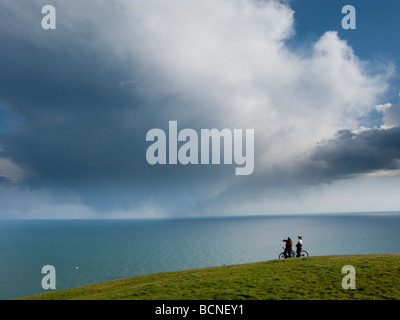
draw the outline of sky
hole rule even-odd
[[[101,219],[179,217],[392,211],[400,211],[400,54],[396,33],[400,26],[398,1],[284,0],[97,0],[51,0],[56,12],[56,29],[42,29],[42,7],[50,3],[39,0],[2,0],[0,8],[0,219]],[[153,128],[162,129],[168,135],[169,121],[177,121],[178,131],[188,128],[200,133],[202,129],[254,129],[254,171],[248,175],[235,175],[236,164],[149,164],[145,153],[152,143],[146,140],[146,134]],[[356,11],[356,29],[342,29],[343,5],[353,5]]]

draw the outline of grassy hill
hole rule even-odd
[[[333,299],[337,300],[344,299],[400,299],[400,254],[378,254],[376,255],[359,255],[325,256],[280,260],[188,270],[145,275],[115,280],[69,289],[48,292],[20,298],[24,300],[62,300],[67,299],[90,300],[204,300],[281,299]],[[344,265],[351,265],[355,267],[356,273],[356,289],[343,290],[342,285],[342,278],[346,275],[341,273]]]

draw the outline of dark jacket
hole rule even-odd
[[[288,239],[283,239],[282,241],[286,242],[286,249],[291,249],[293,245],[292,241]]]

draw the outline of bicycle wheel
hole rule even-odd
[[[300,256],[303,257],[308,257],[309,255],[307,251],[303,250],[301,250]]]
[[[284,253],[280,253],[279,255],[279,259],[285,259],[285,257]]]

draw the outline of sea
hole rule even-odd
[[[4,300],[49,291],[42,288],[42,281],[46,274],[41,272],[43,267],[49,265],[54,266],[56,290],[74,287],[121,278],[152,273],[256,262],[277,259],[284,245],[282,239],[291,236],[295,245],[298,235],[303,235],[303,248],[312,256],[355,254],[400,253],[400,214],[366,214],[300,215],[260,216],[172,219],[130,220],[0,220],[0,299]]]

